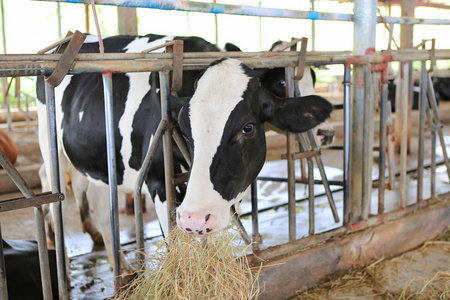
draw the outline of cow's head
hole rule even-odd
[[[230,222],[230,207],[242,199],[245,191],[261,170],[266,156],[266,146],[264,124],[267,120],[281,129],[293,132],[304,132],[324,121],[331,113],[332,105],[320,96],[303,96],[300,102],[298,98],[279,98],[270,93],[260,85],[259,76],[261,71],[253,70],[234,59],[222,59],[209,66],[198,82],[194,95],[179,111],[177,121],[191,151],[192,162],[185,199],[177,209],[177,225],[185,231],[200,235],[225,228]]]

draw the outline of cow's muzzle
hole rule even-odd
[[[320,145],[318,146],[326,146],[331,145],[334,141],[335,134],[335,130],[333,129],[318,129],[317,132],[317,136],[318,136],[320,141]]]
[[[191,234],[200,235],[204,235],[208,234],[213,231],[216,227],[217,223],[217,219],[215,215],[210,213],[190,213],[185,212],[181,213],[177,213],[177,223],[180,228],[185,231]]]

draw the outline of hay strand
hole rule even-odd
[[[259,291],[258,277],[260,273],[257,269],[254,275],[243,252],[239,250],[233,242],[236,238],[237,232],[233,234],[226,231],[209,235],[202,240],[176,229],[158,245],[156,252],[151,255],[147,254],[146,262],[147,268],[141,271],[137,278],[125,287],[122,292],[117,295],[115,299],[223,299],[252,299],[257,298]]]

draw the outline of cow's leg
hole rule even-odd
[[[101,234],[97,228],[91,216],[90,211],[89,202],[86,195],[88,188],[89,184],[91,184],[87,178],[72,166],[70,168],[71,183],[72,189],[80,214],[82,231],[88,233],[94,243],[94,248],[103,245],[103,239]]]
[[[111,225],[109,207],[109,192],[107,187],[101,187],[91,183],[88,186],[86,195],[89,203],[90,213],[93,220],[95,220],[96,226],[100,232],[101,232],[107,253],[111,268],[113,263],[113,253],[112,240]],[[125,276],[132,274],[134,270],[130,264],[126,261],[125,257],[121,251],[120,256],[120,260],[121,266]],[[127,279],[132,279],[130,278],[124,278]]]

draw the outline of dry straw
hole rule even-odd
[[[233,242],[236,238],[237,232],[233,234],[226,231],[215,234],[211,234],[202,240],[200,240],[175,228],[167,239],[159,244],[156,252],[147,256],[147,268],[140,273],[135,280],[126,286],[123,291],[115,298],[122,299],[215,299],[253,299],[257,298],[259,291],[258,276],[260,271],[252,272],[243,250],[239,250]]]

